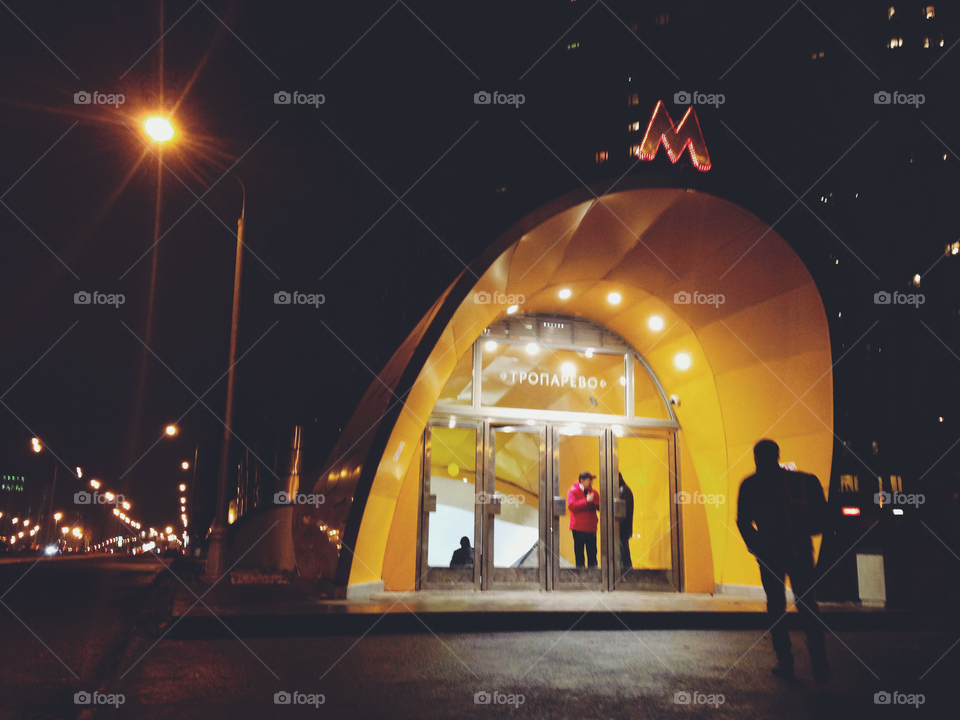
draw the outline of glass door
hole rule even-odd
[[[552,589],[565,589],[604,590],[607,584],[605,576],[608,570],[608,534],[606,530],[609,520],[608,504],[604,497],[608,483],[606,452],[606,433],[601,429],[572,424],[552,427],[553,488],[552,527]]]
[[[477,469],[482,467],[482,425],[451,422],[443,425],[429,424],[425,433],[420,527],[418,575],[420,589],[479,589],[481,580],[479,548],[482,536],[482,515],[478,498],[483,488],[482,473],[478,476]]]
[[[678,562],[679,537],[677,507],[672,500],[677,492],[675,446],[674,434],[659,436],[627,432],[614,439],[612,486],[614,521],[611,528],[611,559],[614,567],[612,589],[679,591]]]
[[[541,498],[548,497],[546,477],[546,426],[526,425],[518,426],[490,425],[486,446],[484,491],[478,500],[483,516],[483,589],[512,588],[542,589],[546,587],[546,570],[549,551],[545,539],[548,535],[546,505]]]

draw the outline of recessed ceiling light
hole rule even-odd
[[[558,295],[560,299],[567,299],[571,297],[572,293],[573,292],[569,289],[566,288],[559,291]]]
[[[662,330],[664,326],[664,322],[662,318],[658,316],[651,316],[648,321],[648,327],[653,331],[658,331]]]
[[[608,294],[607,299],[609,303],[615,305],[621,303],[622,297],[618,292],[612,292]]]
[[[680,352],[675,355],[674,360],[674,365],[680,370],[685,370],[689,369],[692,363],[690,356],[684,352]]]
[[[526,350],[529,354],[533,355],[537,353],[539,348],[535,343],[530,343],[526,346]]]

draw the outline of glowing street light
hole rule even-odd
[[[66,527],[62,527],[61,530],[62,534],[66,535],[67,534],[70,532],[70,528]]]
[[[144,124],[144,129],[148,136],[157,142],[162,143],[171,140],[174,135],[174,128],[168,119],[158,116],[154,116],[147,119]]]
[[[170,535],[173,531],[172,527],[168,526],[165,529],[165,533],[169,535],[169,533]]]
[[[181,468],[186,471],[187,470],[188,470],[190,466],[189,462],[185,461],[184,460],[181,464]]]
[[[54,514],[54,518],[57,522],[58,521],[62,518],[62,513],[58,513],[60,512]]]
[[[35,453],[41,453],[42,447],[38,438],[33,437],[31,443],[32,441],[32,448]]]
[[[90,482],[90,486],[95,489],[99,489],[100,488],[100,484],[97,480],[93,479]]]
[[[131,505],[130,504],[129,502],[123,502],[122,505],[125,510],[130,510]]]
[[[166,435],[171,437],[177,435],[180,429],[175,425],[170,425],[166,426],[165,431]]]
[[[186,485],[184,484],[180,484],[179,486],[179,490],[182,492],[186,490]]]

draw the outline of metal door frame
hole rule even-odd
[[[417,555],[417,578],[416,589],[445,589],[480,590],[481,573],[483,534],[482,507],[476,500],[478,482],[483,487],[483,469],[484,423],[477,421],[451,421],[429,421],[425,429],[423,447],[418,508],[419,516],[417,539],[419,551]],[[474,560],[472,570],[436,567],[432,568],[428,565],[429,531],[429,517],[431,501],[435,505],[436,497],[429,492],[433,428],[437,427],[454,429],[459,428],[475,429],[476,439],[474,498]],[[452,579],[447,580],[441,579],[444,575]]]
[[[485,590],[496,589],[531,589],[545,590],[547,586],[548,569],[547,554],[552,547],[548,531],[552,495],[548,478],[547,425],[543,423],[517,425],[506,422],[485,422],[484,492],[491,496],[495,495],[496,467],[496,432],[539,434],[538,482],[539,486],[538,519],[539,534],[537,580],[520,582],[497,579],[499,569],[494,566],[495,520],[500,511],[499,499],[480,506],[483,520],[482,573],[481,589]]]
[[[669,587],[622,581],[619,540],[616,524],[612,522],[608,524],[609,543],[611,548],[611,563],[613,570],[610,574],[608,586],[609,590],[680,592],[683,586],[681,576],[683,564],[682,559],[682,541],[680,509],[676,500],[680,489],[679,472],[678,435],[676,431],[658,432],[649,429],[623,428],[618,432],[612,434],[612,441],[609,445],[610,450],[611,486],[618,485],[616,479],[619,473],[619,440],[624,437],[667,441],[667,450],[671,536],[672,583]],[[616,510],[612,487],[610,493],[610,517],[615,519]],[[618,486],[616,491],[619,496]]]
[[[554,501],[551,508],[551,571],[548,587],[550,591],[580,590],[603,591],[609,587],[609,569],[607,533],[606,527],[609,523],[608,500],[603,499],[608,482],[609,472],[609,444],[608,435],[613,431],[601,425],[580,425],[576,433],[562,433],[562,435],[577,437],[585,436],[599,438],[599,451],[598,488],[601,494],[601,506],[598,531],[598,560],[600,564],[600,580],[594,584],[581,580],[575,583],[561,583],[560,560],[560,520],[566,515],[566,488],[561,487],[559,448],[562,428],[570,426],[557,423],[552,425],[550,453],[552,464],[550,476]]]

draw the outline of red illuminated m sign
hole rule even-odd
[[[658,101],[646,130],[642,143],[636,153],[642,160],[653,160],[662,142],[672,163],[676,163],[685,150],[689,149],[689,155],[695,167],[700,171],[708,171],[711,167],[710,159],[693,106],[689,106],[681,121],[675,126],[662,101]]]

